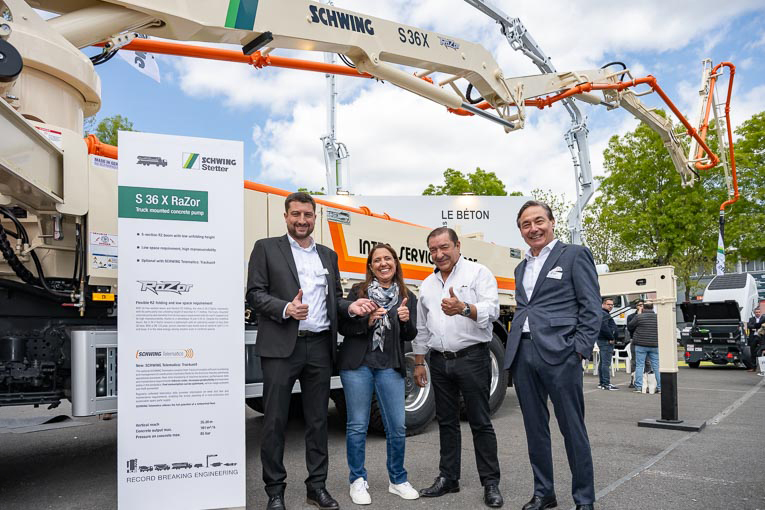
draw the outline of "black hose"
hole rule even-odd
[[[75,227],[76,244],[75,247],[75,256],[73,272],[72,281],[75,288],[78,284],[79,269],[80,253],[80,246],[81,240],[80,229],[80,225],[78,222]]]
[[[12,212],[8,209],[4,207],[0,206],[0,212],[7,218],[13,222],[16,227],[17,232],[12,235],[18,239],[19,235],[21,235],[22,242],[29,243],[29,239],[26,230],[21,223]]]
[[[0,252],[16,275],[23,281],[28,284],[36,286],[40,286],[39,279],[32,274],[23,264],[17,256],[7,237],[5,230],[0,223]]]
[[[86,262],[87,258],[86,245],[83,239],[84,224],[78,224],[80,231],[80,246],[81,250],[80,261],[80,281],[85,281],[86,275]]]
[[[477,104],[485,100],[483,99],[485,98],[478,96],[480,97],[474,100],[471,98],[471,94],[473,87],[472,83],[469,83],[468,87],[467,88],[465,97],[470,104]]]
[[[345,55],[338,53],[339,58],[345,63],[345,65],[351,68],[356,69],[356,67]]]
[[[613,65],[621,65],[622,69],[626,70],[627,66],[623,62],[619,61],[614,61],[606,64],[601,67],[601,69],[605,69]],[[621,73],[619,79],[623,80],[626,73]]]
[[[0,252],[14,272],[21,280],[28,284],[41,287],[52,295],[61,298],[70,298],[70,293],[55,290],[49,287],[44,274],[43,269],[37,254],[32,250],[30,254],[38,274],[37,278],[26,268],[16,254],[8,239],[4,228],[0,225]],[[29,244],[29,238],[25,228],[12,212],[4,207],[0,207],[0,212],[13,222],[18,229],[17,233],[21,236],[22,240],[25,244]]]
[[[117,54],[118,50],[113,50],[108,52],[103,52],[94,56],[90,57],[90,59],[94,66],[102,64],[107,62],[113,58]]]
[[[43,289],[38,287],[28,285],[15,281],[0,278],[0,288],[7,288],[53,301],[59,303],[63,301],[60,297],[52,295]]]

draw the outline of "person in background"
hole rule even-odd
[[[765,376],[765,371],[759,369],[759,361],[758,357],[761,355],[765,356],[765,324],[763,324],[756,333],[757,340],[757,344],[755,346],[755,361],[759,376]]]
[[[368,298],[377,305],[377,309],[367,317],[341,317],[338,330],[344,337],[339,353],[338,366],[347,408],[346,445],[351,499],[357,505],[371,504],[365,465],[366,441],[372,398],[376,396],[385,430],[387,450],[388,491],[405,499],[417,499],[419,494],[408,481],[404,464],[406,435],[405,416],[405,390],[406,364],[404,354],[404,342],[413,340],[417,335],[416,320],[417,298],[407,289],[397,254],[389,244],[376,244],[367,257],[365,281],[352,287],[347,298],[351,302],[359,298]]]
[[[759,341],[757,333],[760,328],[765,324],[765,315],[761,314],[761,305],[754,309],[754,316],[749,319],[747,324],[748,336],[748,342],[752,353],[754,353],[757,349]],[[756,356],[753,356],[754,366],[748,371],[753,372],[758,370]]]
[[[657,373],[657,393],[660,393],[661,387],[661,381],[658,375],[659,364],[658,343],[658,319],[656,314],[653,310],[653,303],[645,303],[641,313],[628,323],[628,328],[632,336],[632,340],[635,344],[636,360],[635,385],[634,392],[641,393],[642,389],[644,370],[646,357],[650,358],[651,366],[654,372]]]
[[[611,391],[620,389],[611,383],[610,379],[611,375],[611,365],[613,356],[615,340],[618,334],[618,330],[615,322],[610,313],[614,306],[614,302],[612,298],[604,298],[602,302],[602,318],[597,343],[600,352],[599,383],[598,388]]]
[[[628,387],[631,388],[635,388],[634,380],[635,374],[636,360],[635,347],[635,343],[630,337],[630,342],[629,349],[630,349],[631,381]],[[643,313],[644,301],[640,300],[635,305],[636,309],[635,313],[628,316],[627,321],[627,325],[640,314]]]

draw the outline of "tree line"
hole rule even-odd
[[[608,264],[611,270],[633,269],[672,264],[679,279],[686,289],[686,299],[694,283],[692,276],[713,270],[716,253],[720,204],[728,198],[728,190],[721,168],[699,172],[699,182],[692,186],[684,187],[659,136],[642,122],[633,132],[611,138],[604,153],[605,176],[597,177],[597,195],[584,212],[583,237],[598,264]],[[735,156],[741,198],[726,210],[725,236],[726,258],[729,265],[741,260],[765,260],[765,118],[765,112],[759,112],[736,129]],[[508,192],[505,185],[496,174],[479,168],[467,173],[450,168],[443,172],[443,184],[428,184],[422,195],[449,195],[520,196],[525,194],[518,190]],[[573,203],[563,195],[535,188],[529,195],[550,205],[557,219],[556,234],[559,239],[569,240],[566,219]],[[118,115],[104,118],[96,125],[93,117],[86,120],[86,132],[94,132],[103,142],[116,145],[118,130],[133,130],[133,124],[127,118]],[[716,137],[709,136],[708,141],[713,151],[717,152]]]
[[[728,197],[728,188],[721,168],[699,172],[699,183],[684,188],[660,137],[642,122],[635,130],[624,135],[612,137],[604,154],[605,175],[597,178],[597,193],[592,203],[584,211],[583,238],[598,264],[608,264],[611,270],[619,270],[671,265],[686,290],[686,297],[695,283],[692,276],[712,272],[716,254],[720,206]],[[725,236],[726,260],[729,266],[739,260],[765,260],[765,131],[765,111],[751,117],[735,130],[738,140],[734,143],[740,198],[735,204],[726,208]],[[459,194],[470,193],[478,195],[508,195],[505,186],[494,173],[477,168],[475,172],[467,174],[451,169],[444,171],[444,185],[429,185],[422,195]],[[533,197],[550,203],[557,220],[556,234],[564,241],[569,237],[565,225],[568,212],[573,204],[563,196],[537,189],[530,193]],[[719,151],[711,128],[708,142],[714,152]],[[516,190],[509,195],[523,195]]]

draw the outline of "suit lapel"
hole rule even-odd
[[[294,277],[297,283],[298,287],[300,287],[300,282],[297,270],[295,261],[292,253],[290,244],[287,238],[287,234],[286,234],[280,238],[279,245],[284,257],[287,262],[288,266]]]
[[[518,273],[516,277],[516,292],[523,298],[523,302],[528,303],[528,298],[526,294],[525,288],[523,284],[523,280],[527,264],[527,259],[524,259],[518,267]]]
[[[546,279],[548,272],[552,269],[562,253],[564,245],[561,241],[558,241],[553,248],[551,252],[548,256],[537,278],[532,295],[532,301],[536,295],[537,296],[540,288]]]
[[[326,296],[327,300],[327,311],[331,324],[334,324],[336,315],[330,310],[334,310],[336,306],[335,299],[336,299],[335,292],[334,271],[332,265],[329,251],[317,243],[316,248],[321,262],[326,271],[325,275],[327,286],[327,292]]]
[[[334,274],[332,270],[331,262],[328,254],[322,249],[320,249],[320,245],[316,244],[317,252],[323,267],[327,270],[326,276],[327,282],[330,287],[335,282],[332,282],[332,278]]]

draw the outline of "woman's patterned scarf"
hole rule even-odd
[[[399,287],[395,282],[387,289],[383,288],[375,278],[369,286],[367,290],[368,297],[378,305],[386,310],[386,314],[382,318],[375,321],[372,343],[372,350],[378,349],[383,352],[385,334],[386,330],[391,329],[390,319],[387,313],[391,308],[397,304],[399,295]]]

